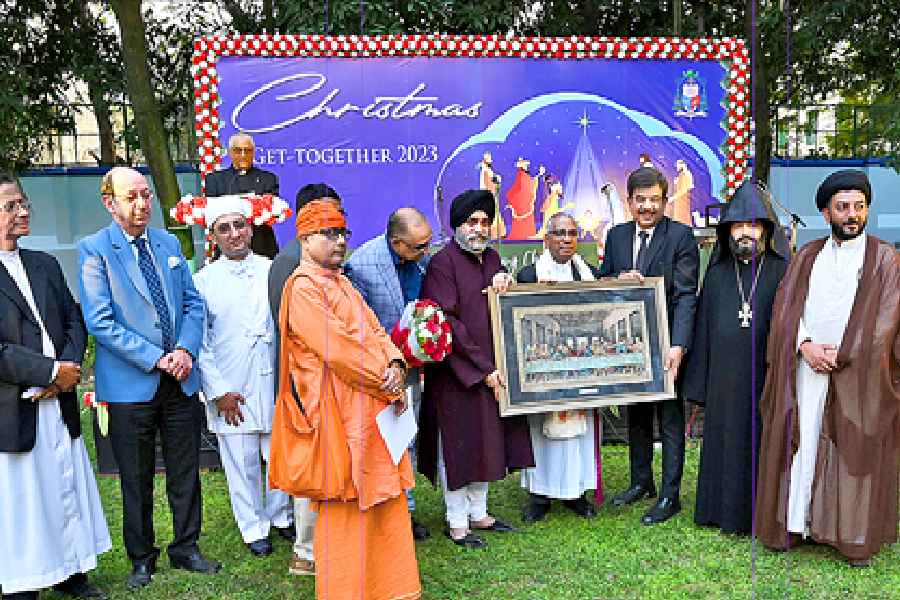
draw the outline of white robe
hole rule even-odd
[[[544,414],[528,415],[528,419],[535,462],[535,467],[524,469],[521,476],[521,485],[531,493],[542,495],[557,499],[577,499],[587,490],[596,489],[597,479],[594,413],[591,409],[587,414],[587,429],[584,434],[568,439],[550,439],[543,434]],[[546,252],[537,260],[537,274],[539,281],[572,281],[572,266],[569,262],[561,264],[546,260],[550,253]],[[576,265],[583,280],[594,279],[580,258]]]
[[[831,237],[816,258],[811,273],[808,293],[798,331],[797,346],[807,337],[817,344],[833,344],[839,347],[852,311],[865,254],[866,236],[861,235],[838,246]],[[816,463],[817,447],[830,376],[816,373],[805,360],[800,359],[797,370],[798,418],[800,437],[797,453],[792,463],[788,504],[788,531],[806,535],[809,506]]]
[[[95,568],[97,555],[111,549],[111,541],[91,465],[82,438],[72,439],[63,420],[58,400],[54,397],[39,401],[35,445],[31,452],[0,453],[0,584],[5,594],[42,589],[64,581],[73,574],[86,572]],[[55,359],[55,350],[37,309],[27,277],[17,252],[2,252],[0,260],[16,283],[39,322],[42,334],[44,355]]]
[[[217,434],[223,468],[226,475],[233,512],[244,541],[248,543],[267,537],[271,526],[288,527],[291,519],[290,498],[283,492],[268,488],[268,477],[263,480],[263,463],[268,461],[274,405],[274,327],[267,296],[268,272],[272,262],[268,259],[252,253],[239,262],[223,257],[202,269],[194,278],[197,289],[206,302],[204,336],[198,361],[209,429]],[[247,402],[240,406],[244,421],[238,426],[229,425],[219,414],[214,399],[228,392],[239,392]]]

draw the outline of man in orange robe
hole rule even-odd
[[[286,282],[280,317],[282,337],[281,379],[272,436],[269,476],[274,486],[287,492],[316,499],[318,516],[314,540],[317,598],[321,600],[392,600],[420,598],[421,588],[404,492],[415,484],[408,454],[395,466],[376,425],[375,416],[392,402],[398,414],[406,409],[402,394],[406,374],[405,361],[357,290],[340,271],[349,235],[343,215],[332,202],[312,201],[297,215],[297,233],[302,249],[302,262]]]

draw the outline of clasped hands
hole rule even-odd
[[[37,402],[46,398],[57,396],[60,392],[67,392],[73,390],[75,386],[81,379],[81,365],[70,361],[60,361],[56,377],[51,383],[40,392],[31,398],[33,402]]]
[[[380,389],[394,395],[401,395],[393,403],[395,410],[395,414],[399,416],[407,409],[407,403],[405,395],[403,394],[407,372],[405,365],[398,360],[394,360],[389,365],[383,374],[382,383]]]
[[[806,361],[815,372],[819,374],[827,374],[837,368],[837,355],[838,349],[836,345],[832,344],[817,344],[810,341],[806,341],[801,344],[800,349],[801,354]]]
[[[176,348],[176,349],[162,356],[156,364],[157,368],[169,374],[179,381],[184,381],[189,375],[192,368],[192,359],[190,354],[184,348]]]

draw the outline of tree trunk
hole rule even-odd
[[[114,130],[112,124],[109,104],[106,100],[102,87],[99,83],[93,80],[87,80],[89,97],[92,105],[95,118],[97,122],[100,146],[99,166],[112,166],[116,164],[116,154]]]
[[[146,158],[167,227],[174,224],[169,215],[169,209],[177,203],[180,194],[175,173],[174,164],[168,149],[168,137],[161,118],[158,104],[151,86],[151,78],[148,66],[148,50],[145,25],[141,11],[141,0],[110,0],[120,26],[128,92],[134,111],[134,119],[142,149]],[[192,255],[192,248],[182,239],[182,247],[187,257]]]
[[[765,60],[760,50],[760,30],[757,25],[756,21],[759,15],[759,0],[746,0],[745,7],[745,31],[746,41],[750,50],[751,64],[752,105],[751,110],[755,127],[755,135],[753,175],[753,179],[768,184],[772,145],[772,139],[768,84],[766,75]]]

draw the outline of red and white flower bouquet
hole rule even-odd
[[[241,198],[249,206],[250,220],[255,225],[270,225],[283,222],[292,215],[293,211],[285,200],[277,196],[270,194],[257,195],[253,194],[240,194]],[[200,225],[206,227],[205,210],[208,200],[203,196],[194,196],[189,194],[182,197],[170,211],[170,216],[179,223],[186,225]]]
[[[451,327],[439,305],[430,300],[418,300],[407,303],[400,319],[391,332],[391,338],[395,345],[402,351],[407,362],[410,367],[420,366],[425,363],[442,361],[452,350],[452,336]]]

